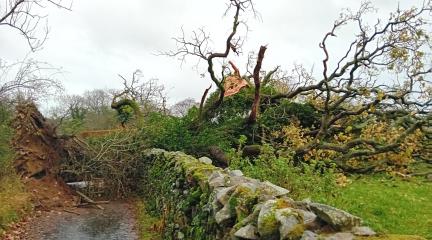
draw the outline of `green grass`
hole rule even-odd
[[[13,222],[17,221],[27,212],[31,209],[30,199],[29,194],[25,191],[23,186],[21,182],[17,176],[11,175],[12,176],[7,176],[0,179],[0,237],[2,232],[7,229],[8,225]]]
[[[331,198],[323,198],[317,197],[313,200],[322,202],[346,210],[351,213],[360,217],[364,220],[365,224],[370,226],[379,233],[392,234],[416,235],[424,237],[428,239],[432,239],[432,183],[424,181],[424,178],[413,178],[408,180],[404,180],[399,178],[393,178],[387,175],[381,174],[382,175],[364,176],[358,177],[348,186],[342,189],[338,195]]]
[[[13,152],[10,146],[10,142],[13,132],[9,125],[10,118],[10,114],[0,102],[0,239],[2,234],[12,222],[18,221],[25,213],[31,209],[30,198],[18,176],[15,173],[13,166]]]
[[[138,200],[136,204],[137,208],[137,219],[138,223],[140,240],[159,240],[161,239],[160,235],[162,234],[155,232],[154,227],[158,223],[159,219],[151,216],[147,213],[145,206],[145,204],[142,200]]]

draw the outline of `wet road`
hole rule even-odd
[[[102,210],[89,208],[72,209],[74,213],[70,213],[62,211],[55,211],[47,213],[40,217],[36,218],[26,226],[25,235],[20,239],[45,240],[133,240],[138,239],[137,231],[135,226],[136,224],[134,215],[130,205],[126,203],[113,203],[102,206],[106,209]]]

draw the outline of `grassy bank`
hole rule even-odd
[[[155,228],[156,227],[159,219],[154,217],[147,213],[147,211],[145,207],[145,203],[141,200],[137,200],[136,205],[137,211],[137,219],[139,231],[139,239],[142,240],[161,240],[160,233],[156,232]]]
[[[14,222],[19,220],[22,215],[31,209],[30,200],[29,196],[24,189],[24,188],[18,177],[12,175],[2,178],[0,181],[0,236],[10,223]]]
[[[11,128],[9,127],[10,117],[9,111],[0,105],[0,236],[10,223],[19,220],[23,213],[30,209],[30,199],[23,186],[18,176],[16,175],[12,166],[13,157],[13,153],[10,147],[10,141],[13,133]]]
[[[432,240],[432,183],[424,181],[424,178],[413,178],[408,180],[404,180],[399,178],[393,178],[387,175],[383,175],[362,176],[353,180],[351,184],[341,190],[339,194],[332,198],[327,198],[315,199],[348,211],[361,217],[365,223],[381,233],[416,235],[424,237]]]

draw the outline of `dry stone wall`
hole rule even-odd
[[[212,165],[211,160],[205,157],[198,159],[180,152],[169,152],[158,149],[152,149],[143,153],[144,165],[142,190],[149,208],[159,214],[162,220],[163,239],[285,239],[289,240],[301,239],[305,240],[324,239],[355,239],[359,237],[364,238],[375,234],[371,229],[362,225],[361,219],[346,212],[327,205],[306,201],[296,201],[291,198],[288,190],[268,182],[264,182],[246,177],[238,170],[221,169]]]

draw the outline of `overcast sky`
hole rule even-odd
[[[35,59],[48,62],[55,66],[63,68],[64,73],[60,78],[69,94],[77,94],[96,88],[121,88],[121,82],[117,74],[130,75],[136,69],[142,69],[145,78],[158,78],[167,88],[171,103],[190,97],[199,99],[203,91],[211,82],[208,76],[201,78],[199,73],[205,72],[203,64],[198,70],[193,68],[196,62],[192,58],[180,67],[180,62],[175,59],[154,55],[159,51],[174,49],[175,45],[171,38],[179,35],[182,25],[186,33],[202,26],[211,33],[214,49],[223,49],[224,39],[229,32],[232,16],[223,17],[227,1],[217,0],[120,0],[75,0],[71,12],[53,8],[45,9],[49,14],[49,24],[51,31],[43,49],[31,55]],[[258,50],[260,45],[269,44],[264,62],[263,69],[270,69],[278,65],[285,69],[289,70],[294,63],[302,63],[309,67],[315,66],[315,70],[319,72],[319,64],[323,57],[318,45],[324,34],[329,30],[343,8],[357,9],[361,1],[353,0],[255,0],[257,9],[261,15],[261,19],[248,18],[249,29],[248,39],[243,51]],[[21,59],[30,51],[23,38],[16,32],[2,28],[0,32],[0,57],[11,62]],[[394,11],[399,5],[403,8],[417,4],[422,0],[376,0],[372,3],[380,10],[371,19],[388,16],[390,11]],[[330,47],[336,52],[344,50],[348,43],[350,32],[338,37]],[[232,60],[240,63],[248,58],[246,54]]]

